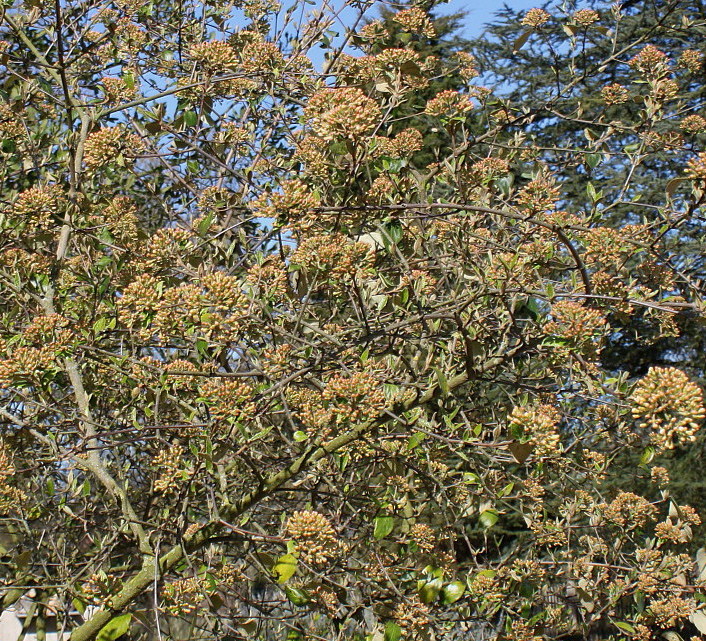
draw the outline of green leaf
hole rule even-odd
[[[296,572],[298,561],[296,557],[292,554],[285,554],[279,558],[272,570],[274,576],[277,583],[282,584],[286,583]]]
[[[532,32],[531,28],[522,34],[514,41],[513,46],[513,54],[520,50],[524,44],[525,44]]]
[[[124,634],[128,631],[132,615],[128,613],[113,618],[101,629],[96,638],[96,641],[114,641]]]
[[[300,588],[286,586],[284,589],[285,593],[288,598],[294,605],[299,606],[303,606],[307,604],[310,600],[309,594],[304,590]]]
[[[189,127],[195,127],[198,123],[198,116],[195,112],[191,111],[186,111],[183,115],[183,120],[185,125]]]
[[[300,442],[304,441],[308,439],[308,436],[306,432],[299,430],[294,432],[293,437],[296,442]]]
[[[436,578],[428,582],[422,581],[418,581],[418,594],[422,602],[428,604],[434,602],[439,596],[442,586],[442,582],[440,578]]]
[[[635,634],[635,629],[633,626],[626,622],[614,621],[614,623],[618,628],[630,633],[631,634]]]
[[[480,514],[479,521],[482,526],[486,529],[490,528],[496,524],[499,518],[498,512],[494,510],[485,510]]]
[[[394,518],[391,516],[380,516],[375,518],[374,533],[374,538],[379,539],[384,538],[391,533],[394,527]]]
[[[398,641],[401,637],[402,631],[399,625],[393,621],[388,621],[385,626],[384,637],[384,641]]]
[[[590,169],[594,169],[600,162],[602,158],[602,154],[598,153],[586,153],[585,156],[585,163]]]
[[[444,586],[441,592],[441,601],[445,604],[452,604],[461,598],[465,591],[466,587],[462,581],[455,581]]]
[[[450,391],[448,383],[446,376],[439,367],[435,367],[434,370],[436,374],[439,387],[441,391],[443,396],[448,396]]]

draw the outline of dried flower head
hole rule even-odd
[[[640,421],[640,427],[650,429],[652,441],[661,448],[668,449],[674,448],[677,441],[693,441],[702,421],[706,415],[703,392],[698,385],[691,381],[685,373],[673,367],[653,367],[636,385],[630,397],[633,417]]]

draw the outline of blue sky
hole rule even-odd
[[[452,0],[449,2],[438,6],[434,11],[439,15],[465,10],[468,13],[464,33],[465,37],[474,37],[482,34],[484,24],[493,20],[496,11],[500,10],[506,4],[516,10],[525,10],[543,5],[543,0]]]

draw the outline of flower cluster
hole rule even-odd
[[[473,104],[469,97],[452,90],[446,90],[439,93],[427,102],[424,113],[431,116],[438,117],[445,117],[450,118],[464,116],[474,108]]]
[[[604,102],[608,105],[615,105],[622,104],[628,101],[629,97],[629,92],[624,86],[618,83],[614,83],[605,86],[601,90],[601,94]]]
[[[164,585],[162,592],[162,597],[166,611],[174,615],[188,615],[196,612],[206,597],[205,590],[205,586],[203,580],[198,577],[187,577]]]
[[[322,401],[334,409],[335,422],[354,424],[374,418],[380,414],[385,407],[385,397],[380,384],[370,372],[360,371],[347,376],[337,375],[329,380],[322,395]]]
[[[134,80],[130,81],[123,77],[105,77],[101,80],[105,96],[106,102],[116,104],[132,101],[138,96],[138,85]]]
[[[134,248],[137,242],[139,234],[139,224],[137,213],[137,207],[130,198],[123,196],[116,196],[110,202],[95,213],[91,219],[92,223],[98,226],[104,225],[109,231],[115,241],[122,244],[126,248]]]
[[[341,546],[334,528],[329,520],[319,512],[308,510],[295,511],[288,519],[285,525],[285,534],[296,544],[296,551],[303,562],[311,565],[318,566],[326,564],[339,553]]]
[[[51,226],[52,220],[60,220],[66,203],[66,197],[62,189],[57,185],[50,185],[31,188],[19,193],[11,209],[11,218],[28,230],[35,231],[47,229]]]
[[[477,60],[473,55],[467,52],[458,52],[455,54],[459,64],[459,73],[463,79],[467,81],[477,77],[480,73],[477,67]]]
[[[695,181],[706,182],[706,153],[699,153],[697,157],[691,159],[687,162],[686,173],[687,177]]]
[[[246,45],[241,52],[241,68],[244,72],[254,74],[269,74],[285,65],[285,61],[282,52],[276,44],[262,40],[256,40]],[[290,61],[288,66],[291,66],[292,61]]]
[[[684,372],[672,367],[654,367],[649,369],[647,375],[638,382],[630,397],[633,417],[640,421],[640,427],[650,429],[653,443],[664,449],[674,449],[677,440],[692,442],[706,414],[703,392]]]
[[[551,17],[548,12],[540,8],[533,8],[528,10],[521,20],[521,24],[524,26],[536,29],[547,23]]]
[[[678,59],[677,64],[679,67],[687,70],[692,73],[696,73],[702,69],[704,54],[698,50],[686,49],[681,54]]]
[[[297,265],[309,275],[318,275],[333,283],[341,284],[350,280],[370,268],[373,260],[372,250],[367,244],[360,242],[348,242],[345,236],[339,233],[310,236],[302,241],[292,256],[291,260],[292,264]]]
[[[646,45],[638,54],[628,61],[629,66],[643,75],[650,77],[656,77],[663,74],[668,69],[669,63],[669,59],[667,55],[653,45]]]
[[[589,27],[600,19],[600,17],[597,11],[590,9],[581,9],[573,13],[572,18],[573,22],[585,28]]]
[[[425,633],[431,622],[429,607],[421,602],[419,598],[415,596],[407,601],[397,604],[392,612],[392,616],[395,621],[402,631],[403,638],[412,640],[416,639],[425,638]]]
[[[680,123],[680,128],[687,133],[692,134],[697,134],[706,132],[706,118],[697,114],[692,114],[685,117]]]
[[[16,469],[13,462],[10,450],[4,441],[0,441],[0,514],[5,514],[18,508],[26,498],[25,494],[21,490],[14,486],[11,480],[16,473]]]
[[[381,110],[375,101],[365,95],[361,89],[350,87],[324,89],[314,94],[310,99],[306,109],[306,114],[311,124],[313,131],[324,140],[331,141],[342,138],[358,140],[370,133],[381,120]]]
[[[213,420],[230,423],[252,420],[256,413],[256,405],[254,401],[254,390],[250,385],[236,378],[229,378],[225,379],[215,378],[201,385],[199,389],[199,394],[208,405],[210,415]]]
[[[175,444],[166,449],[162,449],[152,460],[152,466],[159,471],[159,475],[154,484],[155,491],[160,493],[173,491],[179,488],[181,482],[185,481],[193,474],[193,470],[183,467],[184,451],[182,446]]]
[[[422,148],[423,140],[423,136],[419,130],[413,128],[409,128],[400,132],[393,138],[376,137],[374,140],[375,144],[375,155],[379,154],[395,158],[405,158],[410,156]]]
[[[238,56],[236,51],[231,44],[225,41],[214,40],[213,41],[198,43],[192,46],[189,51],[190,57],[201,67],[206,71],[212,73],[223,72],[237,64],[238,60]]]
[[[559,191],[552,180],[544,176],[539,176],[532,180],[519,190],[516,197],[517,205],[522,208],[527,209],[530,213],[535,214],[553,209],[559,196]]]
[[[292,229],[299,231],[307,231],[317,223],[319,218],[313,210],[320,206],[320,198],[304,183],[296,178],[284,182],[281,186],[282,193],[264,194],[254,201],[252,205],[253,210],[258,216],[274,218],[281,224],[285,224]]]
[[[84,148],[84,161],[87,167],[91,169],[100,168],[115,162],[122,161],[139,152],[144,148],[141,138],[135,134],[127,132],[124,126],[119,125],[114,127],[103,127],[89,135],[86,140]]]
[[[610,503],[601,505],[601,511],[605,519],[616,525],[624,529],[630,530],[642,527],[655,519],[657,508],[646,499],[631,492],[620,491],[617,495]]]
[[[515,407],[509,417],[510,430],[523,440],[531,443],[537,456],[548,456],[557,454],[561,449],[558,425],[561,419],[561,415],[555,407],[545,404],[531,406]]]
[[[598,356],[600,345],[609,327],[607,322],[600,311],[572,301],[565,301],[554,304],[551,309],[552,321],[547,324],[545,330],[547,334],[556,336],[567,342],[569,346],[581,352],[587,357],[592,360]]]
[[[427,13],[417,7],[412,7],[398,12],[394,15],[392,19],[403,27],[407,31],[414,34],[419,34],[429,38],[433,38],[437,35],[432,22]]]

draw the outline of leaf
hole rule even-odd
[[[445,604],[452,604],[461,598],[465,591],[466,587],[462,581],[455,581],[444,586],[441,592],[441,601]]]
[[[686,182],[686,178],[673,178],[667,183],[666,188],[666,193],[669,199],[673,198],[674,194],[681,183]]]
[[[274,576],[277,583],[284,584],[295,574],[297,568],[298,560],[293,554],[289,553],[284,555],[279,558],[272,570]]]
[[[294,605],[299,606],[303,606],[307,604],[310,600],[309,594],[304,590],[300,588],[285,586],[285,593],[288,598]]]
[[[296,442],[301,442],[307,440],[308,436],[306,432],[299,430],[294,432],[293,437]]]
[[[514,54],[518,52],[526,42],[533,31],[531,29],[526,31],[522,34],[514,41],[513,45],[513,49],[512,53]]]
[[[690,616],[690,620],[699,631],[699,632],[706,635],[706,613],[702,610],[697,610]]]
[[[439,367],[435,367],[434,370],[436,374],[439,387],[441,391],[443,396],[445,397],[449,395],[449,388],[448,381],[445,375]]]
[[[485,510],[480,514],[479,521],[482,526],[486,529],[488,529],[495,525],[499,519],[499,513],[495,510]]]
[[[522,443],[515,441],[508,446],[508,448],[517,462],[520,464],[524,463],[530,455],[534,448],[534,445],[528,442]]]
[[[635,634],[635,630],[633,626],[626,622],[615,621],[614,624],[619,628],[631,634]]]
[[[124,634],[128,631],[132,615],[128,613],[113,618],[101,629],[96,638],[96,641],[114,641]]]
[[[434,602],[439,596],[442,586],[442,582],[440,578],[436,578],[428,582],[422,581],[418,581],[418,594],[422,602],[426,604]]]
[[[380,539],[384,538],[391,533],[394,527],[394,518],[391,516],[380,516],[375,518],[374,532],[373,534],[375,539]]]
[[[385,626],[384,641],[398,641],[401,637],[402,631],[399,625],[393,621],[388,621]]]

